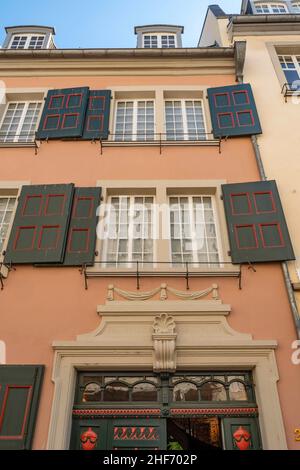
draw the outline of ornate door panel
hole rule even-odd
[[[71,442],[70,449],[75,450],[107,450],[107,438],[108,420],[104,419],[73,419]]]
[[[112,450],[143,449],[162,450],[166,449],[166,419],[102,419],[74,419],[73,424],[71,442],[70,448],[74,450]]]
[[[260,436],[258,422],[257,418],[244,418],[241,417],[237,418],[223,418],[223,424],[225,447],[226,450],[258,450],[262,449]]]
[[[161,450],[166,449],[166,419],[121,419],[119,420],[112,420],[109,424],[109,449],[119,449],[123,450],[128,449],[144,449]]]

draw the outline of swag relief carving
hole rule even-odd
[[[165,313],[163,313],[155,317],[153,325],[153,333],[152,337],[153,341],[153,370],[156,372],[174,372],[176,369],[176,341],[177,335],[175,331],[176,327],[176,324],[173,317]]]

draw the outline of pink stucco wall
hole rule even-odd
[[[95,186],[96,180],[185,179],[222,179],[231,182],[259,180],[250,138],[230,139],[223,144],[221,155],[216,147],[180,147],[164,148],[162,156],[157,148],[105,148],[103,155],[99,156],[99,147],[89,142],[55,142],[43,143],[36,157],[33,149],[0,149],[0,180],[29,180],[32,184],[63,183],[72,182],[79,186]],[[34,442],[34,449],[44,449],[46,444],[53,391],[51,379],[53,360],[52,341],[57,340],[74,340],[76,336],[93,330],[100,324],[95,307],[105,302],[107,287],[111,281],[123,288],[135,291],[135,280],[126,278],[112,279],[89,279],[89,289],[85,291],[82,277],[76,268],[49,268],[17,267],[17,271],[11,272],[0,295],[0,338],[7,343],[7,362],[11,364],[26,363],[47,365],[43,387]],[[252,334],[254,339],[277,340],[279,345],[276,354],[280,377],[278,386],[289,448],[298,448],[294,438],[294,429],[300,426],[299,394],[300,386],[300,368],[291,364],[291,344],[296,338],[280,265],[276,263],[259,265],[256,272],[244,268],[243,289],[239,291],[237,278],[195,279],[190,280],[191,291],[206,288],[214,282],[219,283],[221,300],[233,307],[228,319],[231,326],[238,331]],[[5,80],[8,87],[40,87],[59,88],[84,85],[99,89],[117,85],[222,85],[234,83],[234,78],[229,76],[204,77],[75,77],[13,78]],[[148,290],[159,285],[164,279],[142,279],[141,290]],[[172,279],[171,285],[180,289],[185,289],[185,279]]]

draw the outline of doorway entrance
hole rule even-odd
[[[125,449],[170,450],[220,450],[225,449],[248,450],[261,449],[258,421],[258,413],[255,399],[251,372],[239,372],[218,371],[214,372],[182,372],[174,374],[132,373],[128,372],[123,374],[96,372],[79,372],[73,410],[73,422],[70,448],[85,450],[116,450]]]

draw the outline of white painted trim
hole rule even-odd
[[[20,101],[8,101],[6,107],[5,111],[3,114],[0,125],[0,143],[16,143],[23,142],[21,139],[21,133],[22,129],[28,110],[30,104],[41,104],[36,120],[35,129],[31,132],[35,132],[38,126],[42,111],[43,111],[43,102],[38,100],[31,101],[29,100],[24,100]],[[15,132],[14,136],[13,141],[7,140],[7,135],[5,136],[5,140],[2,141],[2,128],[7,112],[11,104],[25,104],[18,122],[18,126]],[[24,140],[24,142],[31,142],[35,140],[33,139],[31,140]],[[25,135],[26,139],[29,137]]]
[[[177,35],[176,33],[166,32],[143,32],[142,35],[142,47],[146,49],[150,49],[154,48],[155,49],[159,48],[163,48],[162,44],[162,36],[172,36],[174,39],[174,47],[170,48],[173,49],[178,47],[177,40]],[[152,47],[148,48],[145,47],[145,36],[156,37],[157,39],[157,48]],[[164,47],[164,48],[168,49],[171,47]],[[150,43],[152,43],[152,39],[150,39]]]

